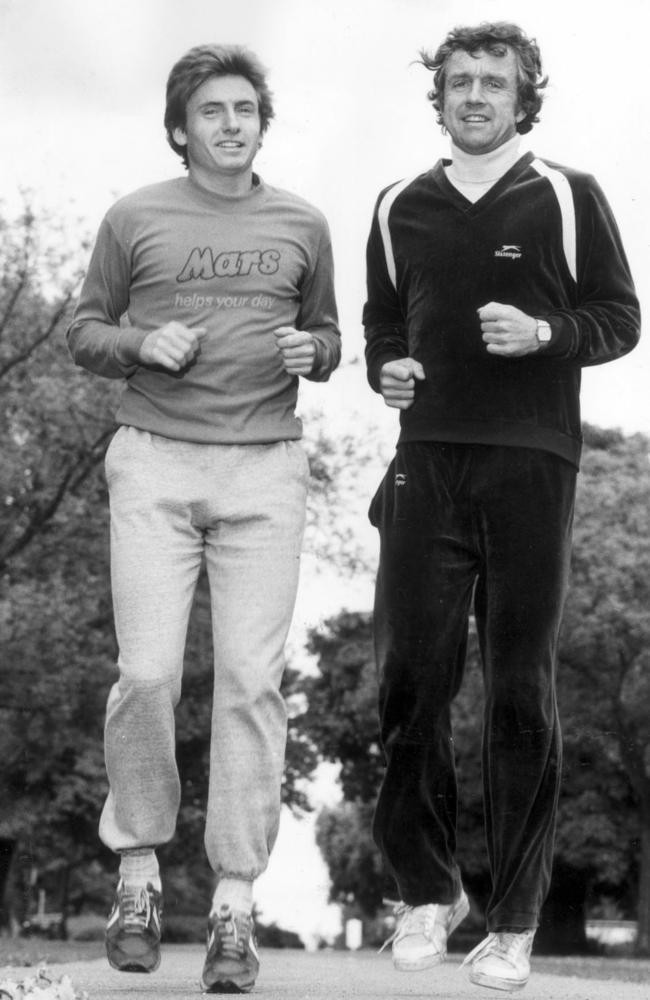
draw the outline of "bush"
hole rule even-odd
[[[207,916],[189,915],[175,915],[167,917],[163,916],[162,927],[162,941],[167,943],[186,944],[205,943],[207,930]]]
[[[283,948],[304,949],[304,944],[297,933],[280,928],[274,923],[267,925],[256,923],[256,937],[258,945],[261,947],[281,949]]]

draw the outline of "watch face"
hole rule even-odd
[[[546,343],[550,342],[551,338],[551,330],[549,324],[545,322],[538,322],[537,329],[537,336],[540,343]]]

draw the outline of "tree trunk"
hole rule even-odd
[[[3,838],[0,838],[0,928],[5,929],[11,929],[11,908],[9,904],[9,895],[8,887],[12,865],[14,859],[16,847],[16,842],[14,838]]]
[[[638,923],[638,929],[635,952],[638,956],[650,957],[650,794],[642,802],[640,811],[642,827],[641,834],[641,850],[639,872],[639,889],[637,919]]]
[[[69,908],[69,896],[70,878],[73,868],[72,864],[66,864],[63,870],[61,888],[61,922],[59,926],[58,938],[62,940],[68,940],[68,935],[67,920]]]

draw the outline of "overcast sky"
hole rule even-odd
[[[277,114],[256,165],[267,181],[297,191],[326,211],[333,233],[338,293],[347,360],[363,350],[359,318],[364,296],[364,247],[373,204],[380,187],[431,165],[447,148],[425,96],[431,76],[414,62],[421,47],[435,47],[451,25],[512,18],[538,39],[550,81],[541,122],[524,141],[540,155],[595,173],[615,210],[643,302],[650,301],[648,265],[649,204],[647,189],[648,118],[646,108],[647,0],[559,2],[476,0],[236,0],[0,0],[0,102],[5,148],[0,165],[1,188],[7,197],[19,184],[36,189],[42,202],[72,214],[71,198],[93,229],[114,197],[145,183],[179,174],[180,162],[166,145],[162,125],[165,80],[173,62],[191,45],[207,41],[243,42],[257,51],[269,69]],[[583,410],[586,418],[601,425],[650,432],[648,397],[650,340],[627,359],[584,373]],[[336,376],[322,400],[335,399],[338,413],[351,397],[369,418],[385,425],[390,416],[365,387],[360,373]]]
[[[21,185],[36,192],[38,202],[74,219],[80,213],[93,232],[113,198],[144,184],[181,173],[180,162],[165,143],[162,123],[165,81],[172,63],[192,45],[205,42],[241,42],[256,50],[268,67],[277,111],[256,166],[268,182],[292,189],[318,205],[328,216],[333,234],[338,294],[347,361],[363,353],[359,318],[364,296],[364,248],[375,196],[386,184],[427,168],[448,150],[426,98],[431,76],[415,62],[420,47],[435,48],[453,24],[513,19],[538,39],[550,81],[540,123],[524,141],[536,154],[595,173],[615,210],[646,313],[650,305],[648,163],[647,0],[482,0],[231,0],[0,0],[0,116],[4,145],[0,163],[0,192],[10,203]],[[583,416],[597,424],[650,433],[650,337],[629,358],[584,373]],[[266,909],[282,897],[295,914],[298,883],[306,894],[298,908],[313,906],[312,930],[322,923],[327,878],[305,827],[281,845],[267,878]],[[329,386],[306,387],[332,422],[352,423],[356,412],[394,438],[397,418],[368,389],[360,366],[335,375]],[[331,613],[340,599],[335,587],[318,591],[321,613]],[[362,594],[348,599],[349,607],[369,607],[368,580]],[[295,620],[303,625],[310,613],[300,602]],[[296,885],[287,886],[287,856]],[[283,911],[268,913],[290,922]],[[300,908],[302,926],[310,923]]]

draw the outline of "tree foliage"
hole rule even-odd
[[[359,799],[351,801],[346,800],[340,806],[323,809],[317,818],[316,842],[327,864],[330,876],[330,897],[337,902],[356,905],[359,917],[374,915],[380,908],[384,899],[394,896],[394,887],[384,871],[381,859],[372,839],[371,830],[373,803]]]
[[[66,228],[25,205],[19,217],[0,216],[0,432],[4,444],[0,476],[0,772],[3,790],[2,831],[18,838],[25,877],[37,863],[49,888],[52,879],[68,893],[74,871],[99,853],[89,834],[99,804],[101,764],[101,706],[108,684],[107,666],[113,654],[106,589],[100,582],[107,567],[104,540],[105,518],[96,515],[106,500],[96,472],[111,433],[110,391],[93,391],[90,380],[72,367],[62,339],[79,279],[81,250],[69,250],[73,238]],[[88,633],[82,637],[82,623],[88,623]]]
[[[311,631],[308,650],[317,657],[320,674],[306,678],[304,684],[307,706],[300,723],[318,748],[323,759],[340,763],[340,780],[344,798],[348,801],[368,802],[374,799],[383,769],[383,762],[376,711],[377,687],[372,641],[372,623],[370,614],[343,612],[325,623],[324,628]]]
[[[565,726],[565,750],[573,764],[572,777],[576,792],[572,802],[563,801],[565,826],[560,828],[560,847],[573,863],[581,862],[604,892],[620,897],[624,907],[626,882],[639,886],[636,907],[639,925],[638,951],[650,955],[650,655],[650,442],[642,435],[626,437],[617,432],[586,428],[587,447],[578,492],[571,590],[563,622],[560,661],[560,695],[570,714],[570,723]],[[585,832],[579,860],[572,833],[577,826]]]
[[[0,430],[3,442],[3,461],[0,470],[0,574],[25,549],[36,535],[46,530],[67,496],[75,494],[103,457],[113,426],[110,414],[116,386],[92,384],[90,378],[72,367],[61,337],[69,319],[81,271],[83,248],[70,250],[72,239],[77,247],[79,238],[53,219],[37,216],[27,202],[18,219],[0,215]]]

